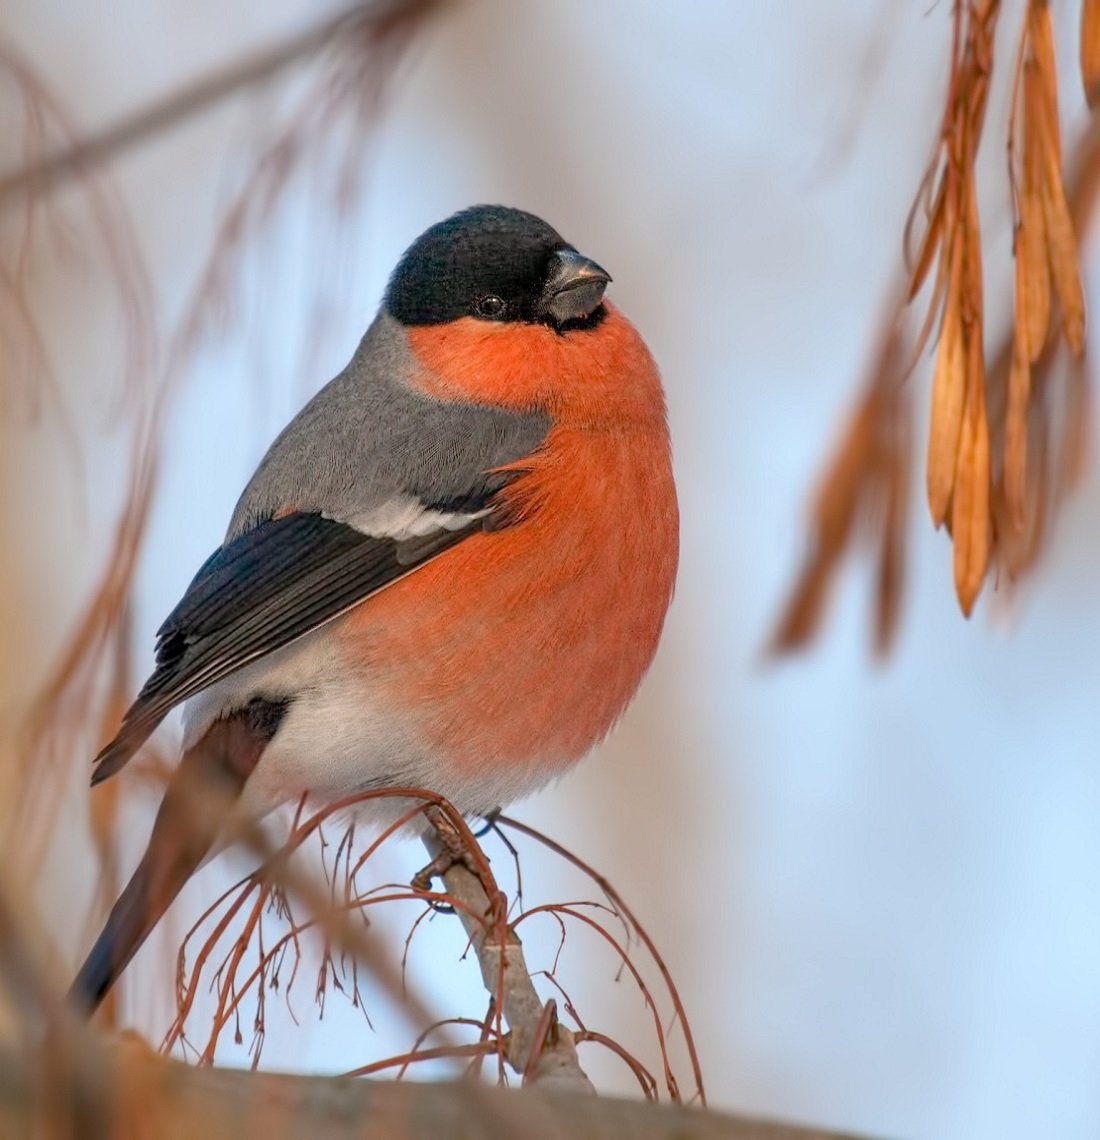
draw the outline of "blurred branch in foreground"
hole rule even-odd
[[[495,1136],[602,1138],[623,1137],[646,1140],[843,1140],[842,1134],[745,1119],[673,1105],[656,1106],[630,1101],[531,1088],[513,1091],[480,1087],[465,1081],[430,1084],[412,1084],[270,1074],[191,1067],[156,1056],[135,1040],[107,1043],[92,1034],[81,1034],[77,1047],[67,1049],[64,1069],[54,1063],[48,1090],[39,1079],[47,1060],[39,1054],[0,1055],[0,1132],[19,1136],[52,1124],[60,1136],[67,1125],[93,1136],[155,1136],[163,1140],[302,1134],[316,1140],[400,1136],[413,1140]]]
[[[887,649],[896,622],[901,541],[909,506],[897,493],[907,480],[913,402],[901,393],[933,330],[938,329],[927,456],[927,495],[933,524],[946,526],[953,543],[955,586],[961,608],[968,616],[991,569],[1003,570],[1006,583],[1018,580],[1033,568],[1060,507],[1084,470],[1089,392],[1084,367],[1085,303],[1077,261],[1100,188],[1100,127],[1094,117],[1074,148],[1064,184],[1053,26],[1048,0],[1028,0],[1016,42],[1006,154],[1014,213],[1015,299],[1013,321],[986,362],[984,347],[984,285],[976,167],[994,64],[999,0],[968,0],[954,4],[950,77],[940,135],[909,223],[922,214],[925,230],[911,261],[906,294],[893,304],[886,325],[888,343],[906,345],[904,360],[880,353],[870,369],[854,417],[845,429],[837,456],[821,480],[811,516],[812,536],[806,563],[772,639],[775,651],[789,651],[807,645],[818,626],[842,554],[858,531],[853,522],[859,512],[883,553],[875,638],[879,651]],[[1100,63],[1100,2],[1084,0],[1081,65],[1084,90],[1092,98]],[[905,331],[904,310],[932,282],[925,324],[914,337]],[[864,513],[862,505],[880,495],[884,466],[889,472],[889,509]]]
[[[365,28],[373,35],[387,35],[386,21],[419,18],[420,13],[409,10],[433,7],[437,0],[421,0],[411,4],[405,0],[383,3],[358,3],[334,16],[326,17],[273,47],[244,57],[225,68],[196,80],[128,116],[94,136],[73,139],[68,147],[36,160],[18,170],[0,176],[0,211],[14,207],[22,198],[55,191],[71,178],[85,176],[92,170],[116,159],[126,150],[176,126],[233,95],[277,76],[280,72],[315,55],[341,36],[354,36]],[[15,56],[8,46],[2,53],[9,61]]]

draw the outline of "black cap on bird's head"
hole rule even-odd
[[[481,205],[464,210],[426,230],[403,256],[389,282],[384,303],[389,313],[407,326],[441,324],[467,316],[486,321],[548,324],[561,332],[596,327],[606,314],[602,301],[604,289],[611,278],[599,265],[577,252],[551,226],[532,214],[506,207]]]

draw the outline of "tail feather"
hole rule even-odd
[[[177,852],[165,851],[166,858],[150,859],[154,851],[152,847],[116,902],[103,929],[73,982],[70,991],[70,1002],[83,1013],[90,1014],[96,1009],[200,862],[204,853],[186,851],[183,847]],[[163,838],[156,846],[163,847]]]
[[[117,773],[137,752],[157,727],[165,714],[162,712],[154,717],[138,715],[134,716],[137,704],[128,714],[115,738],[96,756],[90,781],[93,787]]]
[[[219,837],[247,779],[278,726],[286,704],[254,701],[249,707],[215,723],[202,739],[186,752],[165,793],[155,821],[149,844],[140,864],[111,911],[106,924],[71,986],[69,997],[74,1006],[88,1014],[94,1011]]]

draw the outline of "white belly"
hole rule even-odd
[[[371,788],[400,786],[425,788],[442,794],[466,814],[480,814],[523,797],[551,780],[556,766],[517,764],[509,758],[486,757],[476,770],[457,765],[444,749],[426,746],[415,715],[394,709],[371,682],[369,672],[350,670],[334,646],[329,627],[324,627],[244,668],[189,700],[183,710],[184,748],[196,743],[218,717],[245,706],[253,698],[290,699],[289,708],[244,788],[241,805],[246,814],[258,818],[283,803],[296,801],[305,790],[321,804]],[[395,802],[383,800],[366,815],[393,819]]]

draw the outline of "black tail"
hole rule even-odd
[[[69,1001],[88,1015],[94,1011],[216,841],[250,773],[277,729],[287,703],[254,700],[247,708],[216,722],[201,740],[185,753],[161,803],[147,849],[139,866],[115,904],[102,931],[70,988]]]

